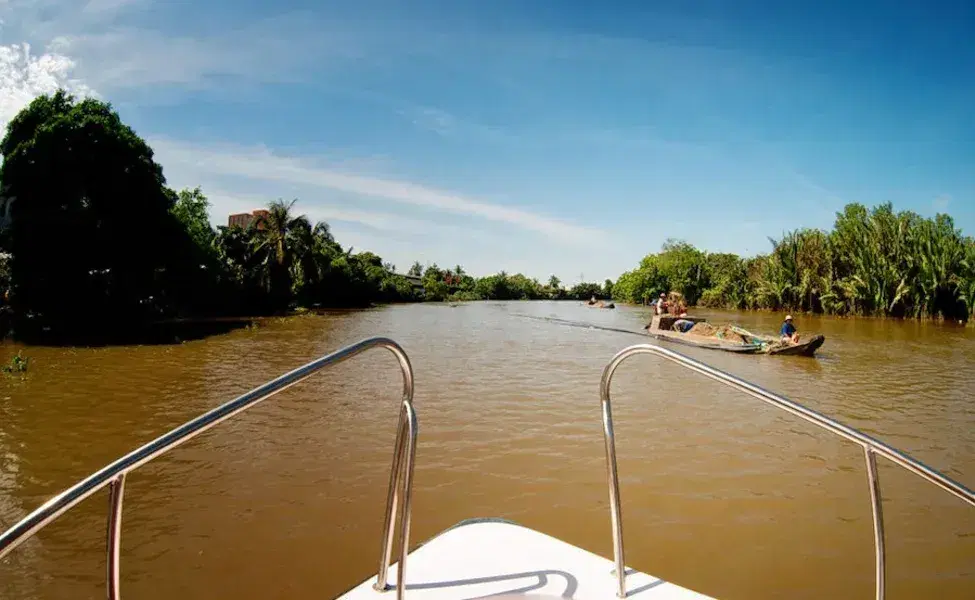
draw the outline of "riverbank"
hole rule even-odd
[[[969,321],[975,311],[975,240],[956,228],[950,216],[941,213],[930,219],[909,211],[896,212],[890,202],[870,208],[852,202],[837,214],[832,230],[799,229],[785,233],[780,239],[772,239],[768,254],[744,257],[729,253],[713,253],[679,240],[666,241],[659,252],[647,254],[635,269],[622,274],[614,285],[614,296],[630,302],[648,301],[660,292],[678,291],[689,304],[736,309],[764,308],[841,315],[864,315],[918,317],[933,317]]]
[[[778,315],[784,320],[784,316],[790,314],[796,317],[826,317],[847,320],[876,320],[898,322],[910,322],[967,327],[975,327],[975,320],[967,320],[953,319],[942,316],[919,317],[911,317],[884,315],[832,314],[799,310],[793,311],[782,309],[760,308],[732,309],[724,307],[713,307],[697,305],[688,307],[688,313],[712,310],[731,311],[739,313],[748,313]],[[626,306],[634,308],[642,308],[652,312],[653,308],[650,304],[615,301],[618,306]]]

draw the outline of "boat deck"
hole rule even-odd
[[[586,600],[608,600],[616,597],[617,582],[612,561],[531,529],[498,519],[484,519],[463,522],[435,537],[408,555],[405,600],[439,600],[465,598],[547,597]],[[651,600],[713,600],[708,597],[646,574],[627,569],[627,598]],[[395,600],[393,588],[381,594],[372,588],[376,580],[375,575],[340,597],[337,600]],[[396,582],[397,563],[390,568],[389,582]]]

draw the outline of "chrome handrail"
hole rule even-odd
[[[321,357],[256,388],[172,430],[117,460],[52,498],[0,535],[0,559],[73,507],[105,486],[110,486],[110,506],[107,531],[107,593],[109,600],[119,600],[119,558],[123,493],[126,474],[252,406],[302,381],[323,368],[336,364],[374,347],[385,347],[396,356],[403,375],[403,393],[390,476],[379,568],[375,589],[387,591],[387,575],[395,528],[395,513],[401,492],[403,497],[400,512],[401,540],[396,592],[397,600],[403,600],[411,518],[412,485],[418,426],[413,404],[414,384],[413,370],[407,355],[399,344],[389,338],[376,337],[363,340]]]
[[[610,387],[613,375],[623,361],[636,354],[655,354],[714,380],[734,388],[778,408],[782,409],[841,437],[860,445],[864,450],[872,508],[875,543],[876,573],[876,600],[883,600],[885,596],[885,550],[882,505],[876,459],[876,455],[880,455],[975,507],[975,492],[889,445],[795,402],[672,350],[649,344],[638,344],[624,349],[617,353],[603,370],[600,386],[600,393],[609,488],[615,569],[618,585],[617,596],[626,598],[623,533],[615,441],[612,421]]]

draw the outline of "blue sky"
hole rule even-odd
[[[341,243],[375,251],[404,270],[414,261],[465,266],[470,272],[519,271],[544,279],[553,272],[568,283],[617,277],[669,237],[682,238],[710,250],[752,254],[768,250],[768,237],[799,226],[828,227],[845,202],[887,202],[928,215],[946,210],[967,233],[975,233],[975,9],[971,2],[695,2],[445,1],[378,2],[81,0],[0,0],[0,117],[4,123],[35,95],[63,86],[109,100],[152,145],[172,187],[201,185],[213,203],[212,219],[223,225],[228,213],[260,207],[270,200],[298,198],[298,210],[329,222]]]

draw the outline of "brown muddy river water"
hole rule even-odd
[[[412,539],[415,545],[467,517],[502,516],[610,558],[612,550],[598,394],[600,370],[617,351],[641,338],[526,319],[516,314],[555,317],[637,330],[648,317],[643,309],[593,310],[576,303],[515,303],[404,306],[266,321],[258,327],[177,345],[88,349],[26,348],[32,363],[27,380],[0,379],[0,528],[6,528],[55,493],[147,440],[313,358],[370,335],[386,335],[402,343],[416,368],[416,406],[420,423]],[[331,598],[375,574],[400,385],[396,361],[386,350],[374,350],[280,394],[138,470],[127,479],[122,548],[122,594],[140,600]],[[614,412],[619,452],[628,565],[720,599],[872,598],[873,538],[862,451],[795,418],[651,356],[628,360],[616,376]],[[800,333],[826,333],[826,343],[817,359],[735,355],[684,347],[675,348],[878,436],[971,487],[975,478],[975,331],[924,323],[799,317]],[[888,541],[888,598],[975,598],[975,510],[880,458]],[[104,598],[106,490],[67,514],[0,564],[0,598],[7,600]],[[775,332],[781,315],[702,313],[758,331]],[[4,363],[16,349],[3,347]]]

